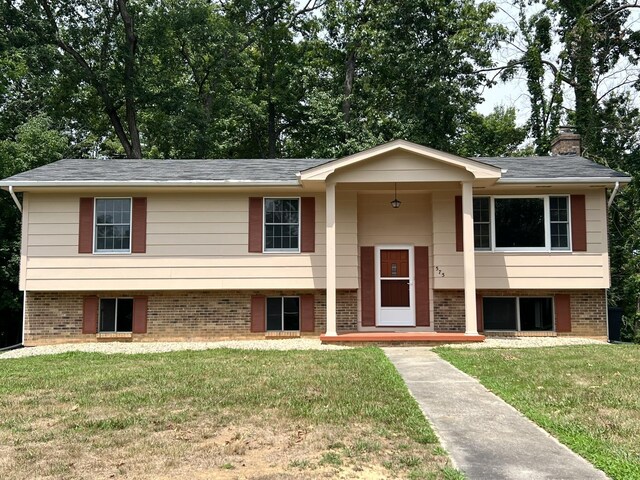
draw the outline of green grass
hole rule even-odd
[[[476,377],[487,387],[576,452],[615,479],[640,479],[640,346],[620,345],[600,345],[526,349],[463,349],[437,348],[436,353],[460,369]]]
[[[287,352],[223,350],[137,355],[110,355],[78,353],[0,361],[0,478],[36,477],[69,478],[127,476],[152,478],[160,474],[180,478],[196,473],[234,470],[239,475],[251,474],[251,468],[287,478],[300,469],[385,469],[383,462],[393,460],[392,476],[405,477],[418,467],[428,473],[430,478],[450,478],[449,460],[441,455],[436,437],[393,366],[378,348],[366,348],[330,352],[308,351]],[[408,446],[403,462],[394,457],[398,445]]]

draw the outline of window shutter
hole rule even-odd
[[[555,310],[556,324],[555,326],[556,332],[571,332],[571,319],[570,294],[558,294],[554,296]]]
[[[314,295],[310,294],[300,295],[300,330],[303,332],[315,332],[315,316],[314,299]]]
[[[94,201],[93,197],[81,197],[79,205],[79,228],[78,249],[78,253],[93,253],[94,216]]]
[[[143,197],[137,197],[132,199],[132,210],[131,233],[132,237],[131,242],[131,253],[146,253],[147,212],[147,199]]]
[[[455,224],[456,246],[456,251],[460,252],[463,251],[463,229],[462,206],[462,196],[455,196]]]
[[[147,332],[147,323],[148,301],[148,297],[144,296],[145,297],[133,297],[133,318],[132,333],[142,334]]]
[[[249,216],[248,223],[249,221],[248,230],[249,234],[248,243],[248,251],[255,253],[262,253],[263,247],[262,248],[263,230],[263,197],[249,197]]]
[[[265,312],[266,306],[265,297],[262,295],[255,295],[251,297],[251,323],[250,332],[265,332],[265,316],[266,318]]]
[[[586,202],[585,195],[571,195],[571,227],[572,249],[574,251],[587,251],[587,239],[586,216]]]
[[[478,294],[476,296],[477,325],[477,331],[479,332],[483,332],[484,330],[483,315],[483,299],[482,295]]]
[[[315,252],[315,197],[301,197],[301,252]]]
[[[376,308],[375,303],[375,249],[371,246],[362,246],[360,252],[360,270],[361,304],[362,326],[375,326],[375,312]]]
[[[88,296],[84,297],[83,304],[83,319],[82,334],[96,334],[98,331],[98,308],[99,300],[97,296]]]
[[[415,297],[416,307],[415,311],[416,317],[416,326],[430,326],[429,307],[429,271],[428,246],[416,246],[414,250],[415,276]]]

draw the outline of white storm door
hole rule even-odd
[[[402,327],[407,326],[415,326],[415,304],[413,247],[404,245],[400,246],[376,246],[376,283],[377,319],[376,326]]]

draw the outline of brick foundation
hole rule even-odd
[[[305,292],[275,291],[200,291],[120,292],[28,292],[25,310],[25,344],[30,345],[69,342],[88,342],[99,341],[96,334],[82,334],[83,298],[90,295],[102,297],[127,297],[143,295],[148,297],[147,333],[131,335],[132,341],[214,340],[232,338],[265,338],[265,333],[250,333],[250,296],[257,294],[272,296],[298,295],[304,293],[313,293],[315,302],[315,332],[307,335],[318,335],[326,331],[326,299],[324,291]],[[341,332],[357,330],[357,290],[338,290],[337,295],[337,330]]]
[[[599,289],[595,290],[478,290],[478,294],[485,296],[553,296],[557,294],[569,294],[570,298],[572,331],[568,333],[557,333],[557,335],[590,337],[607,339],[606,308],[607,310],[605,290]],[[464,290],[434,290],[434,327],[436,331],[442,331],[465,332],[464,306]]]

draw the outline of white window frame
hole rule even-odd
[[[508,298],[516,300],[516,330],[507,330],[485,329],[484,332],[552,332],[556,332],[555,311],[555,302],[553,296],[545,295],[517,296],[497,296],[483,296],[483,303],[485,298],[497,298],[504,299]],[[552,326],[551,330],[521,330],[520,307],[520,298],[530,298],[551,299],[551,312]],[[484,302],[483,304],[483,319],[484,317]]]
[[[132,333],[133,327],[133,317],[132,320],[132,327],[130,331],[119,331],[117,323],[118,321],[118,305],[120,300],[129,300],[134,301],[133,297],[100,297],[99,300],[98,313],[99,311],[98,326],[98,333],[113,333],[111,334],[120,333]],[[114,331],[104,331],[100,328],[102,321],[102,313],[101,304],[103,300],[115,300],[114,321]],[[132,305],[132,317],[133,315],[133,303]]]
[[[483,195],[473,196],[478,198],[482,197],[490,199],[490,249],[473,247],[476,252],[552,252],[572,253],[571,210],[570,195],[566,194],[546,194],[544,195]],[[495,203],[496,199],[518,199],[521,198],[543,199],[544,219],[544,229],[545,245],[540,247],[496,247],[496,232],[495,209]],[[550,201],[550,197],[563,197],[567,199],[568,248],[551,247],[551,236]]]
[[[301,305],[300,296],[292,295],[285,295],[279,296],[269,296],[265,297],[265,332],[299,332],[301,328]],[[285,330],[284,327],[284,301],[288,298],[298,298],[298,330]],[[281,328],[278,330],[268,330],[268,299],[279,299],[281,302]]]
[[[104,255],[122,255],[131,254],[131,249],[133,238],[133,202],[132,197],[94,197],[93,228],[93,254]],[[97,200],[129,200],[130,208],[129,224],[130,232],[129,248],[127,250],[123,249],[117,250],[97,250]]]
[[[302,233],[301,197],[263,197],[262,234],[263,253],[274,254],[281,254],[300,253]],[[266,202],[269,200],[297,200],[298,204],[298,246],[296,249],[286,248],[266,248],[266,229],[267,225],[266,218]],[[280,225],[286,225],[285,223]]]

